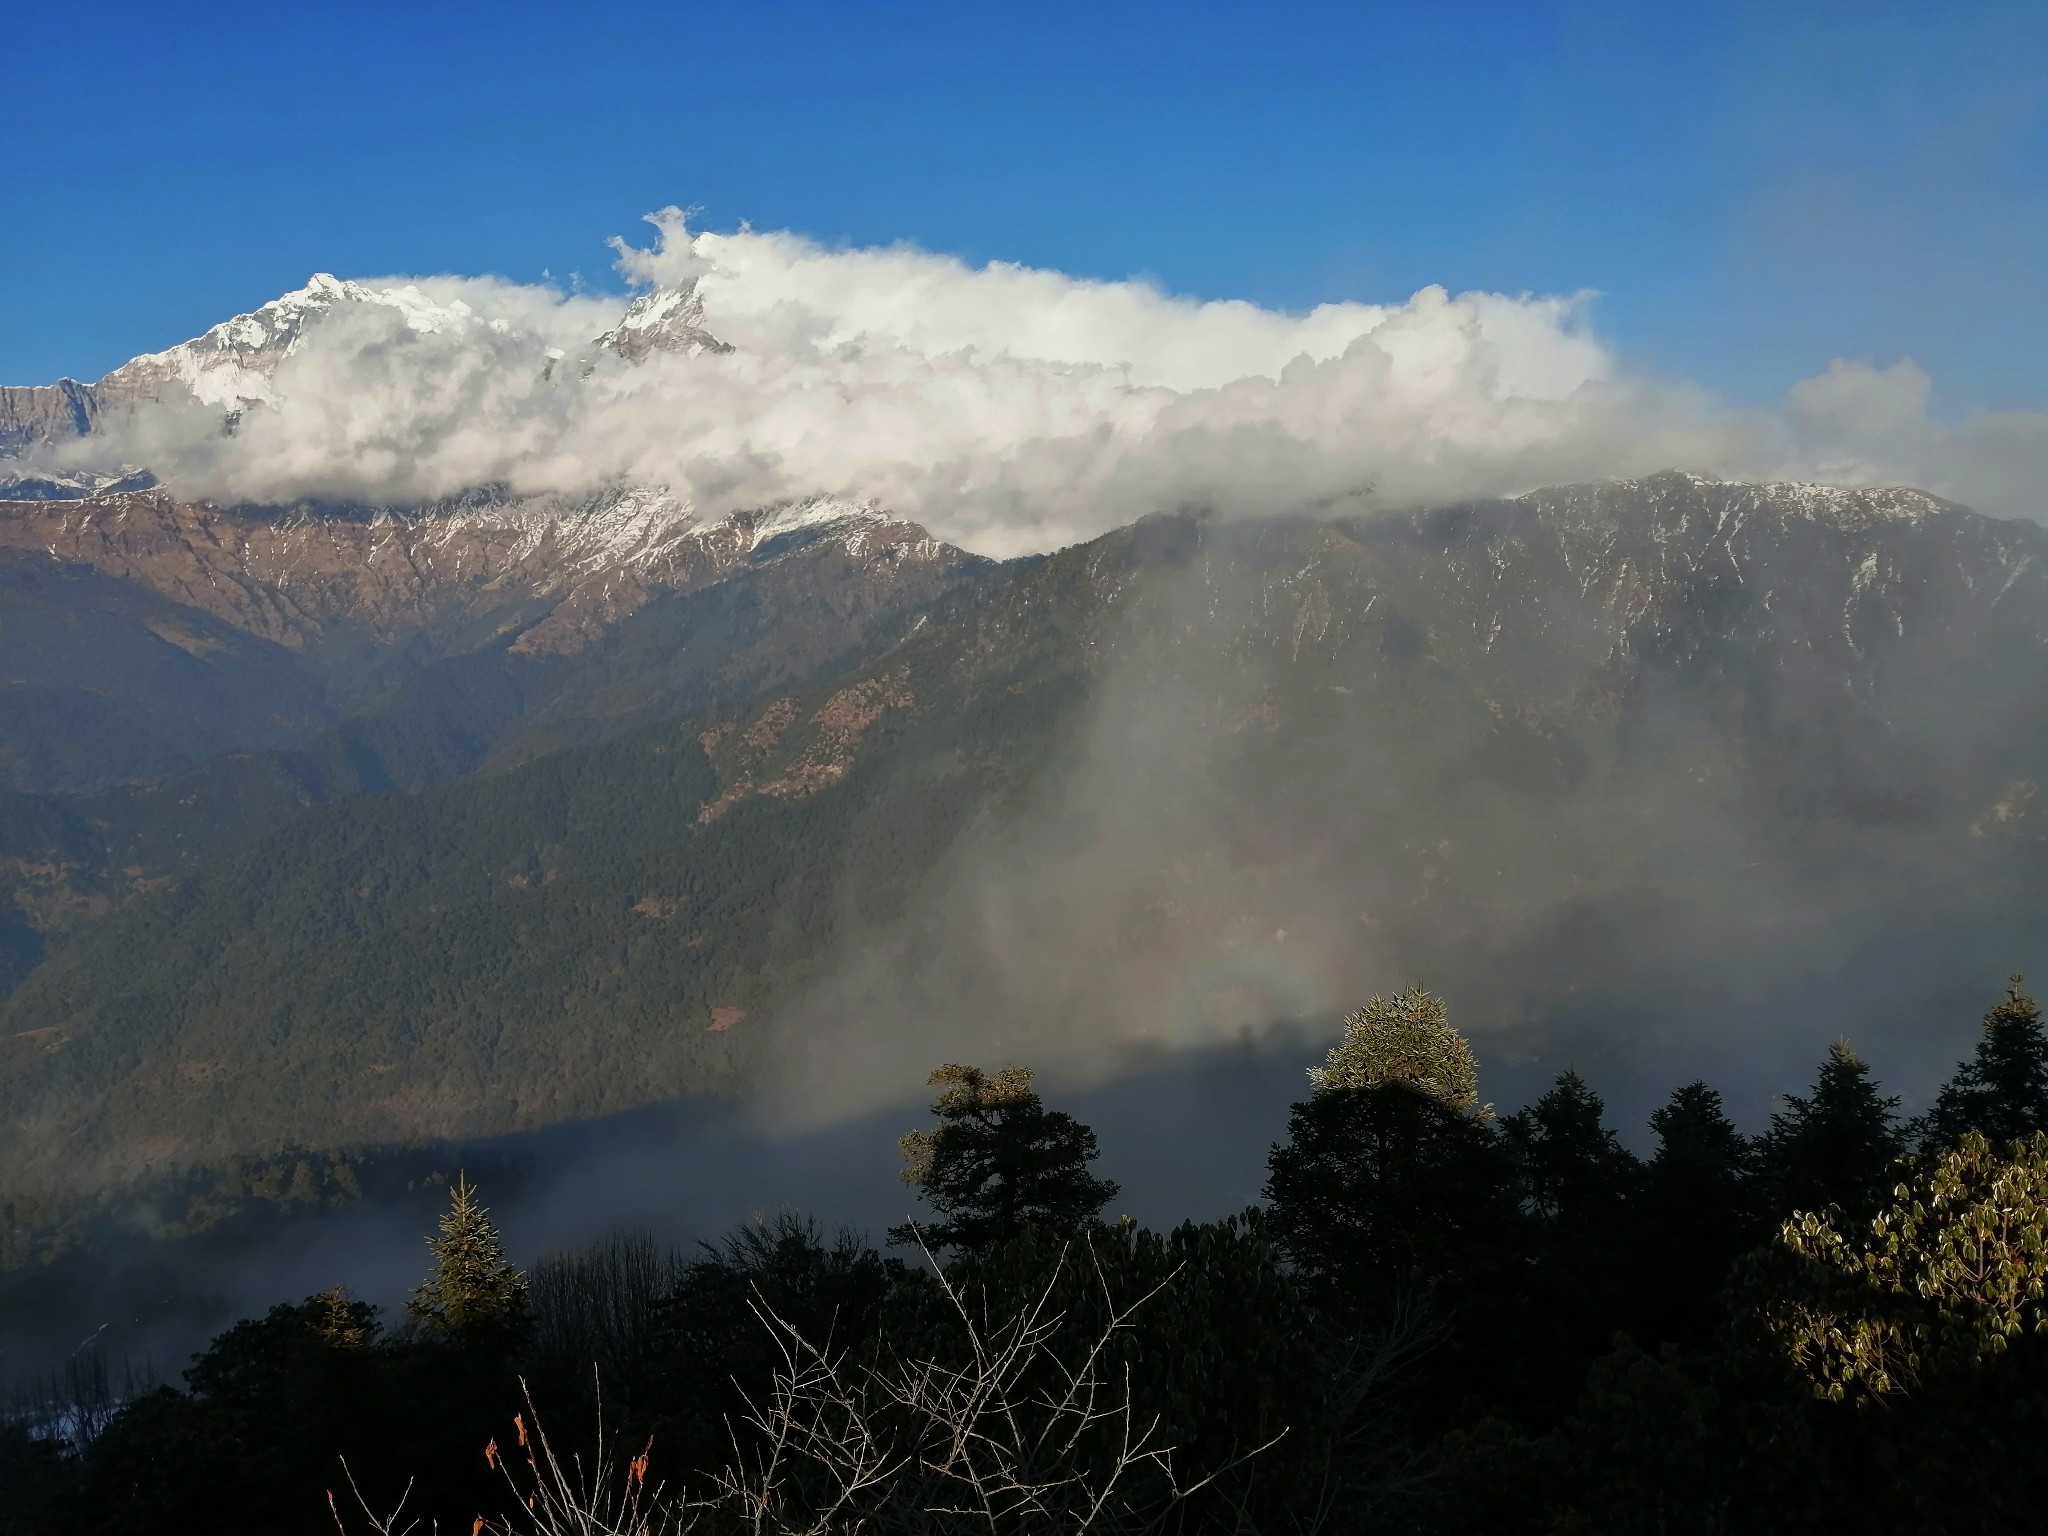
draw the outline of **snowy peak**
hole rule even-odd
[[[820,497],[782,505],[747,516],[752,548],[757,549],[776,540],[808,542],[813,537],[842,535],[894,521],[870,504],[833,497]]]
[[[320,327],[349,312],[382,322],[385,328],[414,335],[459,335],[478,326],[509,335],[512,327],[503,319],[486,318],[461,299],[439,297],[414,283],[381,287],[317,272],[302,287],[216,325],[197,338],[131,360],[101,380],[95,391],[102,400],[125,403],[147,401],[192,402],[229,411],[277,403],[276,371]],[[691,286],[656,289],[634,300],[615,326],[594,338],[593,345],[636,365],[658,352],[690,356],[734,350],[704,329],[704,305]],[[558,357],[534,337],[535,352]]]
[[[735,349],[704,330],[704,306],[692,283],[680,288],[658,288],[635,299],[617,325],[596,338],[594,345],[614,353],[629,363],[638,364],[657,351],[693,356],[705,353],[730,353]]]
[[[503,331],[504,321],[485,320],[461,300],[440,301],[413,284],[382,289],[316,272],[303,287],[217,325],[200,336],[160,352],[138,356],[102,379],[97,389],[104,398],[129,401],[183,398],[231,410],[275,401],[273,378],[280,363],[293,354],[313,329],[341,311],[354,308],[385,312],[414,334],[453,332],[482,324]]]

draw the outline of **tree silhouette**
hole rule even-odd
[[[1956,1143],[1973,1130],[1995,1143],[2017,1141],[2048,1128],[2048,1039],[2036,1001],[2020,991],[2023,978],[2014,973],[2005,996],[1983,1019],[1981,1036],[1971,1059],[1960,1064],[1951,1079],[1941,1088],[1933,1106],[1913,1127],[1923,1152],[1933,1153]]]
[[[1287,1140],[1271,1149],[1263,1194],[1275,1239],[1322,1301],[1342,1297],[1368,1305],[1472,1269],[1474,1257],[1517,1232],[1511,1167],[1488,1125],[1404,1085],[1326,1089],[1293,1106]]]
[[[1846,1039],[1837,1039],[1830,1047],[1810,1096],[1785,1095],[1785,1108],[1774,1113],[1761,1150],[1766,1184],[1778,1213],[1821,1210],[1832,1204],[1859,1211],[1884,1190],[1891,1166],[1904,1149],[1904,1138],[1895,1117],[1899,1099],[1881,1095],[1868,1066],[1850,1047]]]
[[[930,1130],[909,1132],[901,1140],[903,1182],[914,1185],[944,1220],[931,1226],[908,1224],[890,1229],[890,1243],[976,1249],[1015,1237],[1031,1224],[1067,1232],[1091,1222],[1118,1192],[1117,1183],[1094,1176],[1089,1166],[1100,1152],[1094,1131],[1065,1113],[1047,1110],[1031,1085],[1030,1070],[1010,1065],[991,1074],[973,1066],[946,1064],[933,1071],[927,1083],[945,1089],[931,1104],[939,1123]]]
[[[1417,986],[1388,998],[1376,997],[1346,1019],[1345,1032],[1322,1068],[1310,1070],[1311,1095],[1291,1109],[1288,1139],[1271,1150],[1265,1193],[1274,1238],[1325,1302],[1341,1296],[1354,1303],[1428,1286],[1440,1277],[1470,1268],[1473,1255],[1516,1229],[1509,1166],[1478,1102],[1476,1063],[1469,1045],[1451,1025],[1443,1002]]]
[[[1698,1081],[1679,1088],[1649,1118],[1658,1146],[1643,1170],[1641,1204],[1641,1282],[1636,1288],[1647,1341],[1696,1341],[1704,1336],[1716,1315],[1715,1301],[1735,1260],[1763,1234],[1753,1182],[1754,1148],[1727,1116],[1719,1092]]]
[[[1519,1162],[1532,1211],[1544,1223],[1578,1239],[1616,1223],[1639,1170],[1637,1161],[1603,1124],[1604,1103],[1575,1069],[1566,1069],[1540,1099],[1504,1122],[1503,1131]]]

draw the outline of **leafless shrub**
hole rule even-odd
[[[588,1459],[580,1452],[557,1453],[529,1393],[525,1393],[524,1408],[510,1422],[512,1445],[502,1450],[495,1438],[483,1449],[486,1462],[504,1481],[510,1514],[475,1518],[469,1536],[680,1536],[695,1525],[694,1517],[683,1502],[663,1499],[661,1485],[649,1481],[651,1444],[629,1458],[603,1426],[601,1406],[594,1448]],[[404,1517],[411,1482],[389,1514],[379,1516],[363,1495],[344,1461],[343,1470],[357,1512],[373,1536],[409,1536],[421,1530],[421,1522]],[[332,1492],[327,1498],[341,1536],[349,1536],[349,1527]]]
[[[816,1536],[855,1531],[902,1533],[1114,1533],[1154,1528],[1187,1496],[1228,1468],[1213,1468],[1192,1479],[1177,1474],[1166,1428],[1136,1416],[1128,1370],[1109,1365],[1110,1344],[1164,1285],[1126,1304],[1109,1299],[1107,1321],[1078,1353],[1056,1348],[1065,1318],[1052,1308],[1057,1272],[1024,1311],[1008,1319],[982,1320],[941,1270],[937,1280],[961,1327],[965,1347],[953,1361],[883,1357],[856,1362],[827,1342],[809,1341],[765,1307],[758,1314],[777,1339],[784,1361],[766,1398],[751,1405],[731,1463],[700,1507],[752,1536]]]
[[[529,1316],[532,1326],[531,1352],[535,1373],[543,1383],[572,1385],[595,1365],[597,1375],[616,1395],[636,1380],[650,1354],[659,1302],[675,1290],[686,1267],[681,1254],[658,1245],[648,1233],[618,1231],[581,1249],[547,1255],[530,1272]]]
[[[1190,1494],[1276,1442],[1191,1476],[1176,1468],[1168,1428],[1135,1413],[1129,1367],[1112,1365],[1113,1343],[1171,1279],[1127,1304],[1105,1295],[1108,1319],[1085,1340],[1071,1340],[1053,1298],[1069,1249],[1034,1301],[1010,1318],[984,1319],[936,1264],[937,1283],[959,1325],[962,1346],[949,1360],[850,1350],[809,1338],[757,1298],[755,1312],[774,1338],[781,1359],[770,1387],[734,1426],[729,1466],[690,1496],[667,1497],[649,1478],[651,1446],[627,1459],[600,1428],[592,1456],[557,1454],[529,1397],[508,1453],[492,1442],[485,1456],[505,1477],[512,1515],[479,1521],[471,1536],[675,1536],[695,1530],[740,1536],[996,1536],[1113,1536],[1160,1528]],[[402,1509],[376,1519],[358,1494],[355,1501],[375,1536],[405,1536]]]
[[[109,1357],[105,1327],[73,1349],[62,1364],[42,1375],[13,1383],[0,1418],[25,1426],[38,1437],[60,1440],[82,1450],[95,1442],[125,1405],[155,1389],[159,1382],[150,1361],[123,1356],[117,1361]]]

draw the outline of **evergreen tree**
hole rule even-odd
[[[1785,1095],[1785,1108],[1773,1114],[1762,1148],[1763,1177],[1776,1214],[1821,1210],[1832,1204],[1859,1211],[1886,1190],[1892,1165],[1904,1150],[1904,1138],[1895,1114],[1900,1099],[1881,1095],[1868,1067],[1842,1038],[1832,1043],[1810,1096]]]
[[[891,1229],[889,1241],[972,1250],[1013,1238],[1031,1224],[1068,1232],[1092,1222],[1120,1188],[1089,1170],[1100,1149],[1094,1132],[1066,1113],[1047,1110],[1031,1085],[1030,1070],[1010,1065],[991,1074],[973,1066],[946,1064],[934,1071],[927,1082],[944,1088],[931,1106],[940,1123],[928,1131],[913,1131],[902,1137],[903,1181],[916,1187],[944,1220],[932,1226],[909,1224]]]
[[[1263,1193],[1274,1238],[1324,1305],[1376,1307],[1381,1303],[1472,1270],[1517,1230],[1512,1166],[1488,1124],[1405,1085],[1321,1089],[1291,1108],[1288,1140],[1271,1148]]]
[[[1982,1019],[1982,1035],[1970,1060],[1960,1064],[1952,1078],[1942,1087],[1933,1106],[1913,1127],[1923,1152],[1933,1153],[1958,1142],[1972,1130],[1997,1143],[2016,1141],[2048,1128],[2048,1041],[2037,1002],[2020,990],[2023,977],[2013,974],[2005,997]]]
[[[451,1191],[451,1206],[439,1223],[439,1235],[426,1240],[434,1263],[428,1278],[414,1289],[406,1310],[433,1334],[454,1338],[515,1334],[524,1327],[528,1289],[525,1276],[506,1259],[500,1235],[463,1174]]]
[[[1275,1240],[1325,1302],[1344,1295],[1355,1302],[1433,1281],[1468,1266],[1474,1254],[1514,1227],[1510,1171],[1478,1100],[1476,1063],[1469,1045],[1451,1025],[1443,1001],[1415,987],[1388,999],[1376,997],[1346,1019],[1345,1034],[1321,1068],[1310,1070],[1311,1095],[1291,1109],[1288,1140],[1271,1149],[1265,1194]]]
[[[908,1271],[902,1262],[875,1252],[861,1235],[847,1228],[829,1234],[814,1220],[788,1211],[744,1224],[703,1250],[654,1308],[651,1397],[660,1404],[667,1443],[694,1464],[716,1466],[730,1452],[736,1431],[747,1435],[749,1405],[768,1401],[777,1369],[787,1370],[787,1334],[764,1323],[764,1312],[809,1341],[839,1351],[859,1350],[874,1334],[888,1296]]]
[[[1331,1051],[1324,1066],[1308,1071],[1312,1087],[1316,1092],[1400,1083],[1457,1111],[1467,1111],[1478,1104],[1476,1058],[1464,1038],[1449,1024],[1446,1002],[1417,985],[1386,998],[1375,995],[1364,1007],[1346,1016],[1343,1039]]]
[[[1705,1199],[1718,1205],[1733,1198],[1748,1175],[1753,1158],[1753,1146],[1727,1116],[1721,1094],[1699,1080],[1675,1090],[1665,1104],[1651,1114],[1648,1121],[1658,1143],[1646,1169],[1646,1187],[1675,1199]]]
[[[1726,1115],[1720,1094],[1700,1081],[1679,1088],[1649,1118],[1658,1143],[1644,1170],[1641,1202],[1642,1266],[1638,1328],[1647,1342],[1700,1341],[1712,1328],[1717,1297],[1735,1260],[1763,1236],[1752,1181],[1754,1147]]]
[[[1604,1103],[1575,1069],[1567,1069],[1541,1098],[1506,1121],[1503,1130],[1519,1164],[1532,1213],[1547,1225],[1578,1238],[1615,1224],[1640,1170],[1638,1162],[1603,1124]]]
[[[1538,1100],[1504,1121],[1502,1138],[1518,1174],[1519,1193],[1529,1220],[1526,1253],[1532,1262],[1522,1276],[1524,1319],[1541,1318],[1543,1328],[1519,1352],[1519,1372],[1514,1387],[1522,1412],[1546,1421],[1568,1409],[1585,1368],[1606,1349],[1634,1312],[1632,1234],[1628,1222],[1641,1170],[1638,1161],[1603,1123],[1604,1103],[1576,1070],[1566,1070]]]

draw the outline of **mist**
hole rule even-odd
[[[2030,491],[2048,465],[2048,416],[2022,411],[1941,423],[1929,414],[1931,380],[1915,363],[1842,361],[1794,388],[1777,411],[1735,411],[1686,382],[1632,374],[1596,330],[1597,295],[1421,291],[1395,303],[1329,303],[1299,314],[1000,263],[980,267],[906,246],[840,249],[788,232],[694,232],[679,210],[652,214],[652,245],[613,241],[620,275],[639,292],[687,295],[715,346],[655,350],[633,363],[597,345],[627,302],[484,278],[380,278],[312,316],[276,355],[252,360],[235,326],[218,327],[192,352],[141,360],[148,388],[129,387],[97,436],[39,455],[65,468],[145,464],[181,494],[227,501],[417,503],[491,483],[524,493],[579,493],[610,484],[665,485],[708,516],[821,493],[874,501],[976,551],[997,556],[1062,547],[1159,510],[1196,505],[1239,517],[1310,508],[1394,509],[1672,467],[1735,478],[1914,484],[1998,515],[2033,515]]]
[[[1484,538],[1461,543],[1454,514],[1408,526],[1164,519],[1141,530],[1129,560],[1101,554],[1091,578],[1114,596],[1094,633],[1086,701],[1024,796],[984,814],[902,908],[877,921],[863,891],[848,889],[824,983],[779,1011],[763,1113],[771,1124],[809,1128],[901,1102],[923,1063],[1024,1061],[1070,1086],[1091,1088],[1289,1021],[1322,1030],[1370,996],[1419,982],[1444,996],[1510,1105],[1528,1082],[1577,1064],[1631,1127],[1681,1082],[1706,1077],[1754,1127],[1846,1031],[1911,1105],[1951,1068],[2009,972],[2047,964],[2032,857],[1984,838],[1979,817],[2035,757],[1890,658],[1853,677],[1871,637],[1840,622],[1849,571],[1823,575],[1773,613],[1806,655],[1760,677],[1741,672],[1742,625],[1694,671],[1652,666],[1622,682],[1614,657],[1636,643],[1589,608],[1524,602]],[[1521,579],[1546,592],[1626,578],[1627,560],[1530,579],[1546,557],[1540,532],[1514,543]],[[1984,616],[1973,593],[1930,596],[1898,632],[1967,634]],[[1815,805],[1787,816],[1787,795]]]

